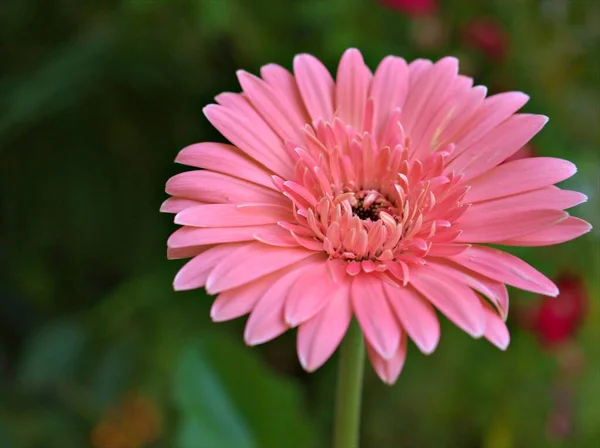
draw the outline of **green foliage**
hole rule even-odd
[[[184,346],[180,353],[173,385],[176,406],[183,416],[179,429],[179,447],[184,448],[206,448],[231,446],[275,448],[285,446],[302,448],[314,446],[314,432],[309,421],[303,411],[302,397],[299,389],[292,382],[283,379],[266,368],[239,342],[234,342],[223,336],[211,335],[201,341]]]

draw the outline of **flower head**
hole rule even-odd
[[[162,211],[176,213],[175,222],[183,226],[168,239],[169,258],[192,258],[175,277],[174,286],[179,290],[205,287],[209,294],[219,294],[210,312],[214,321],[224,321],[250,313],[244,335],[248,345],[263,343],[296,326],[298,356],[305,370],[313,371],[323,364],[337,348],[354,315],[360,325],[374,369],[385,382],[394,383],[403,366],[408,337],[425,353],[431,353],[439,342],[440,328],[434,307],[473,337],[485,337],[504,350],[510,339],[504,321],[509,307],[505,284],[547,295],[559,294],[553,282],[517,257],[482,244],[529,246],[556,244],[576,237],[590,230],[589,224],[562,211],[586,200],[582,194],[552,186],[576,173],[573,163],[553,158],[531,158],[500,164],[530,140],[548,120],[544,116],[515,113],[529,98],[515,91],[486,98],[486,88],[472,86],[472,79],[458,75],[458,60],[448,57],[437,62],[417,60],[409,64],[399,57],[385,57],[373,75],[356,49],[350,49],[342,56],[335,81],[320,61],[305,53],[294,58],[294,74],[272,63],[261,68],[262,79],[242,71],[237,74],[244,93],[224,93],[203,110],[208,119],[233,145],[203,142],[181,150],[177,162],[202,169],[176,175],[167,182],[167,192],[173,196],[163,204]]]

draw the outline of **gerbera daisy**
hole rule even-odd
[[[192,258],[178,273],[173,283],[177,291],[205,287],[209,294],[218,294],[211,311],[213,321],[226,321],[249,313],[244,336],[247,345],[261,344],[297,326],[297,352],[303,368],[313,372],[335,352],[354,315],[362,331],[371,361],[381,380],[392,384],[401,372],[409,337],[424,354],[433,352],[441,332],[435,308],[474,338],[484,337],[503,350],[510,339],[504,322],[508,311],[507,285],[550,296],[559,294],[555,284],[520,258],[483,244],[518,246],[552,245],[572,239],[589,231],[589,224],[563,211],[586,200],[585,195],[553,186],[577,172],[573,163],[555,158],[535,157],[502,163],[530,140],[547,122],[546,116],[516,113],[529,98],[518,91],[486,97],[486,87],[473,86],[473,79],[458,74],[458,60],[449,56],[438,61],[418,60],[408,64],[401,57],[386,57],[372,74],[357,49],[350,49],[341,57],[335,81],[321,62],[307,53],[295,56],[292,73],[274,64],[263,66],[260,78],[243,71],[237,72],[243,93],[222,93],[203,111],[210,122],[233,144],[201,143],[184,148],[175,161],[204,170],[186,171],[168,180],[166,191],[172,196],[162,205],[162,211],[176,213],[175,222],[183,226],[168,239],[168,258]]]

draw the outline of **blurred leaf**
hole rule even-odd
[[[252,445],[262,448],[306,448],[314,446],[316,437],[315,429],[304,411],[303,396],[300,389],[290,380],[286,380],[272,372],[259,362],[254,352],[243,344],[221,335],[212,334],[194,346],[188,346],[183,353],[186,366],[189,370],[190,380],[196,381],[195,387],[203,391],[198,394],[201,405],[208,408],[212,414],[217,414],[208,401],[206,389],[209,385],[205,380],[206,371],[218,376],[219,388],[228,398],[227,403],[233,406],[238,420],[229,423],[228,432],[235,433],[241,432],[238,425],[249,428],[253,436]],[[237,445],[216,445],[215,447],[241,446]],[[180,368],[178,378],[182,379]],[[191,364],[194,358],[196,365]]]
[[[69,42],[65,47],[57,50],[36,70],[24,77],[19,76],[0,84],[0,95],[2,110],[0,117],[0,137],[4,137],[4,133],[13,127],[30,124],[41,118],[52,114],[65,107],[82,99],[83,95],[89,93],[97,78],[99,66],[105,61],[101,56],[107,54],[113,42],[114,32],[112,28],[105,25],[91,30],[86,34]]]
[[[97,408],[101,409],[116,401],[120,393],[124,390],[127,380],[132,372],[134,363],[136,357],[135,348],[129,339],[123,338],[107,348],[106,352],[101,356],[96,359],[96,367],[93,372],[93,376],[91,381],[92,399],[93,403]]]
[[[235,408],[221,382],[201,349],[197,347],[190,346],[183,348],[174,380],[175,402],[183,416],[179,428],[177,442],[178,448],[208,448],[231,447],[248,448],[256,446],[252,436],[243,418]]]
[[[21,383],[28,388],[42,388],[64,380],[72,375],[74,368],[83,348],[86,338],[81,323],[71,320],[59,320],[46,325],[39,330],[27,343],[20,365],[19,375]]]
[[[260,362],[256,351],[249,348],[240,340],[215,335],[206,339],[204,345],[211,361],[230,394],[254,431],[258,445],[262,448],[278,448],[284,446],[288,448],[306,448],[314,445],[316,436],[314,427],[306,414],[302,391],[292,379],[277,375]],[[293,346],[289,346],[285,349],[294,350]]]

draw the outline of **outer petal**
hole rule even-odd
[[[430,106],[440,106],[424,112],[424,116],[432,117],[428,120],[424,120],[415,131],[414,137],[411,137],[411,141],[419,142],[419,146],[414,152],[420,156],[426,156],[430,154],[433,149],[438,148],[439,142],[449,134],[446,131],[450,125],[457,122],[456,114],[472,114],[483,99],[486,93],[485,89],[480,87],[476,88],[472,88],[472,80],[458,75],[449,86],[447,93],[439,103],[430,103]]]
[[[443,313],[454,323],[473,337],[479,337],[483,335],[485,330],[485,318],[482,306],[480,300],[474,292],[465,285],[455,281],[449,277],[442,276],[426,267],[411,270],[411,276],[410,283],[438,309]]]
[[[548,209],[563,210],[573,207],[586,201],[587,197],[583,194],[575,191],[566,190],[562,190],[554,186],[549,186],[544,188],[482,202],[477,202],[471,205],[461,218],[464,221],[476,216],[486,216],[491,213],[504,210],[508,215],[520,210],[535,210]]]
[[[356,130],[360,130],[362,125],[365,110],[367,95],[370,83],[371,73],[364,63],[361,53],[356,49],[348,49],[341,58],[338,69],[336,80],[336,112],[345,124],[350,125]]]
[[[461,217],[459,227],[463,232],[456,240],[457,242],[482,243],[498,242],[503,240],[521,237],[530,233],[540,231],[551,227],[567,219],[568,213],[558,210],[525,210],[515,211],[503,209],[498,209],[486,215],[478,215],[467,217]]]
[[[189,261],[180,269],[175,278],[173,284],[174,289],[179,291],[199,288],[204,286],[210,272],[221,258],[240,249],[243,244],[221,244],[206,250]]]
[[[407,340],[406,335],[401,334],[401,340],[397,350],[391,358],[389,359],[382,358],[378,352],[367,341],[366,345],[367,349],[367,353],[370,359],[374,369],[377,374],[386,384],[391,385],[396,381],[403,368],[406,356]]]
[[[252,158],[265,166],[275,173],[285,178],[293,176],[293,162],[281,139],[269,127],[249,103],[240,95],[228,97],[235,102],[235,106],[226,107],[212,104],[202,110],[213,126],[229,140]]]
[[[455,171],[463,174],[463,180],[466,181],[484,173],[496,166],[514,154],[535,136],[548,121],[547,117],[540,115],[518,114],[509,118],[487,134],[481,139],[465,150],[447,165],[447,172]]]
[[[408,135],[412,135],[420,121],[434,118],[431,116],[428,117],[423,115],[424,110],[435,110],[445,98],[449,87],[456,77],[458,68],[458,62],[456,58],[448,57],[442,59],[429,68],[425,69],[422,73],[410,88],[408,94],[401,116],[401,121]],[[411,85],[412,83],[412,72],[411,74]]]
[[[286,109],[289,115],[291,120],[301,126],[306,123],[310,123],[310,117],[304,105],[296,80],[292,74],[282,67],[275,64],[267,64],[261,68],[261,76],[271,87],[279,99]]]
[[[340,287],[340,283],[345,282],[336,282],[334,278],[330,275],[331,264],[336,264],[337,271],[342,271],[344,267],[342,264],[334,261],[325,260],[316,263],[304,272],[306,274],[299,278],[297,282],[290,288],[286,301],[284,312],[284,319],[290,327],[294,327],[311,318],[323,308]]]
[[[503,319],[506,319],[508,315],[509,298],[506,286],[502,283],[490,279],[484,276],[480,275],[461,266],[446,260],[428,261],[427,265],[433,270],[467,285],[485,296],[494,304]]]
[[[244,315],[250,312],[276,280],[286,274],[289,271],[281,270],[236,288],[225,291],[219,294],[213,304],[210,311],[211,319],[215,322],[227,321]]]
[[[199,227],[222,227],[253,226],[267,224],[274,224],[281,220],[290,219],[294,219],[290,209],[279,205],[266,203],[267,204],[246,204],[242,205],[230,204],[216,204],[198,205],[193,207],[189,207],[176,215],[174,223],[178,224]]]
[[[403,328],[421,351],[426,354],[432,353],[435,349],[439,341],[440,335],[440,328],[439,321],[433,308],[430,303],[411,287],[397,287],[384,283],[383,287],[389,302]]]
[[[499,244],[513,246],[546,246],[558,244],[566,242],[588,233],[593,228],[590,224],[580,218],[572,217],[568,217],[567,219],[557,224],[552,227],[537,231],[520,237],[497,242]]]
[[[446,146],[459,140],[463,135],[463,129],[466,129],[472,118],[484,100],[487,93],[487,88],[481,86],[476,86],[465,93],[459,92],[455,92],[454,97],[448,100],[453,102],[454,106],[448,113],[447,119],[444,119],[434,134],[432,140],[432,146],[437,148]]]
[[[484,335],[489,341],[503,351],[508,347],[510,340],[510,335],[507,327],[504,321],[488,303],[482,302],[486,318],[486,330]]]
[[[234,204],[255,203],[271,203],[285,205],[287,200],[277,191],[263,187],[247,181],[219,173],[203,170],[195,170],[178,174],[169,179],[166,185],[167,193],[178,197],[190,199],[206,203],[230,203]]]
[[[259,184],[270,189],[275,189],[271,179],[272,172],[254,162],[237,148],[231,145],[216,143],[205,142],[187,146],[180,151],[175,160],[178,163],[205,169],[225,174]]]
[[[458,68],[458,61],[453,57],[440,59],[435,65],[424,77],[431,76],[439,76],[439,83],[434,83],[432,89],[426,97],[419,115],[420,118],[415,121],[411,128],[407,125],[414,152],[414,157],[422,157],[429,154],[433,148],[431,144],[432,142],[430,127],[437,127],[440,120],[439,112],[449,109],[448,101],[457,89],[465,93],[471,86],[471,80],[466,78],[457,76]],[[407,100],[407,109],[410,103]]]
[[[526,94],[519,92],[506,92],[491,96],[485,99],[482,104],[473,117],[462,129],[462,135],[458,135],[453,142],[457,144],[451,158],[454,158],[460,155],[464,151],[491,131],[511,116],[525,104],[530,99]]]
[[[185,226],[175,231],[168,239],[167,244],[169,248],[180,248],[214,244],[248,241],[254,240],[254,235],[258,232],[278,231],[279,226],[274,225],[235,227],[222,228],[218,227],[202,228]]]
[[[310,372],[319,368],[331,356],[338,346],[347,330],[352,316],[352,312],[350,300],[350,282],[342,282],[323,309],[310,319],[299,326],[297,336],[297,351],[300,362],[304,369]]]
[[[574,164],[568,161],[560,159],[543,157],[537,157],[517,160],[500,165],[469,182],[470,188],[465,197],[463,202],[470,203],[484,201],[521,193],[546,187],[571,177],[577,170]]]
[[[206,289],[209,294],[213,294],[237,287],[305,259],[312,255],[316,257],[320,255],[302,248],[286,248],[270,246],[257,242],[246,245],[238,252],[229,257],[224,257],[210,274],[207,280]]]
[[[512,255],[493,248],[478,246],[473,246],[461,254],[456,256],[449,257],[449,259],[471,270],[494,280],[522,289],[550,296],[554,296],[558,295],[558,289],[553,282],[522,260]]]
[[[170,197],[162,203],[160,208],[160,212],[167,213],[178,213],[187,208],[204,204],[201,202],[189,199],[182,198],[176,197]]]
[[[407,95],[409,78],[408,67],[405,60],[401,58],[392,56],[388,56],[382,60],[375,72],[371,86],[369,96],[373,98],[374,102],[374,115],[375,131],[378,136],[386,124],[392,111],[396,108],[401,108],[404,104]]]
[[[324,65],[312,55],[304,54],[300,54],[294,58],[294,72],[303,101],[313,121],[315,121],[321,118],[327,121],[332,120],[334,113],[334,91],[335,87],[333,79]]]
[[[290,140],[298,144],[304,141],[302,129],[305,123],[294,120],[294,114],[289,111],[285,104],[280,101],[280,98],[266,82],[240,69],[237,73],[239,81],[244,91],[249,98],[252,104],[272,129],[276,131],[279,136],[285,140]]]
[[[354,277],[351,291],[352,307],[366,339],[379,354],[385,359],[391,359],[396,354],[400,340],[400,328],[385,297],[382,287],[382,281],[374,275],[360,274]]]
[[[268,341],[276,337],[285,332],[289,328],[283,319],[283,311],[285,300],[290,288],[294,282],[304,274],[305,266],[290,271],[273,283],[253,309],[248,319],[245,329],[244,336],[245,342],[249,345],[257,345]]]

